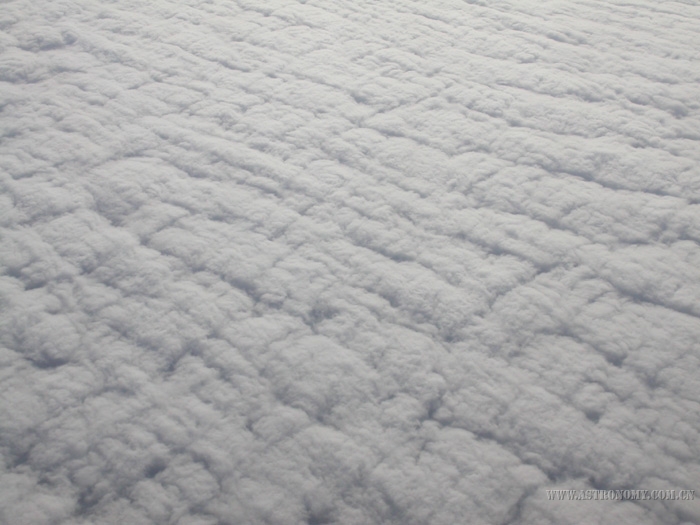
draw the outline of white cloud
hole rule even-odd
[[[548,500],[547,489],[696,489],[698,482],[700,294],[697,17],[686,4],[558,2],[340,2],[330,5],[317,1],[149,3],[28,2],[13,0],[0,13],[0,487],[1,523],[351,524],[382,523],[688,523],[700,521],[697,501],[573,502]]]

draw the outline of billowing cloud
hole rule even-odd
[[[5,1],[0,19],[0,522],[10,524],[224,524],[699,523],[699,500],[573,501],[551,499],[551,491],[700,490],[700,224],[698,14],[690,3],[530,2],[324,2],[308,0],[112,3]]]

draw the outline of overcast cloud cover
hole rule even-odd
[[[189,0],[171,1],[5,0],[0,10],[0,524],[164,524],[195,525],[700,523],[699,497],[695,502],[548,502],[546,489],[700,489],[700,5],[695,1],[621,0],[307,0]]]

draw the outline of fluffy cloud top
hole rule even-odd
[[[98,2],[8,0],[0,13],[0,520],[8,524],[291,524],[700,523],[700,494],[695,501],[551,501],[547,489],[700,489],[700,71],[698,60],[700,12],[694,2],[510,1],[322,0]]]

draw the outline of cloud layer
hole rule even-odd
[[[288,524],[699,523],[699,501],[549,501],[546,489],[700,489],[700,88],[698,7],[690,2],[508,1],[287,1],[87,2],[10,0],[0,15],[0,522],[13,524],[168,523],[183,525]]]

